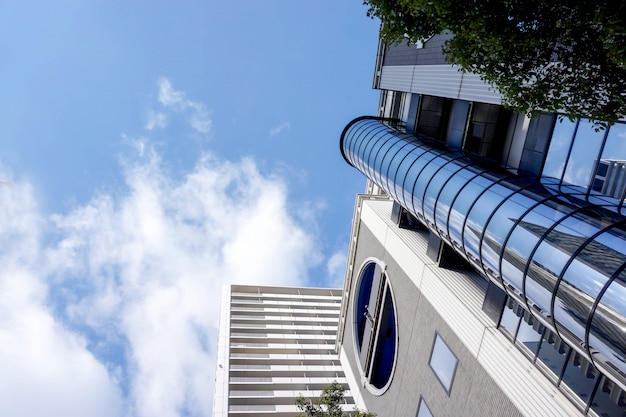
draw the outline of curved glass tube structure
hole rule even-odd
[[[360,117],[349,123],[342,133],[340,144],[343,159],[363,173],[462,255],[475,267],[515,299],[524,304],[533,315],[603,371],[626,385],[626,217],[568,194],[560,194],[541,185],[538,178],[523,178],[472,160],[460,152],[444,148],[428,138],[413,136],[391,127],[391,120],[372,117]]]

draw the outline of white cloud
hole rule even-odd
[[[270,136],[275,136],[290,128],[291,126],[289,122],[283,122],[283,123],[277,126],[271,128],[269,132]]]
[[[325,283],[326,286],[334,288],[343,288],[345,277],[346,265],[348,254],[348,247],[346,246],[336,251],[328,260],[326,266],[328,277]]]
[[[189,118],[189,122],[191,127],[198,132],[203,134],[207,134],[211,131],[212,123],[210,112],[203,103],[197,103],[193,102],[188,106],[193,109],[191,116]]]
[[[161,105],[168,109],[181,113],[189,113],[188,118],[188,125],[197,132],[206,135],[210,133],[212,125],[211,113],[203,103],[187,99],[185,93],[174,89],[169,79],[165,78],[161,78],[157,83],[158,87],[158,100]],[[148,121],[153,121],[154,127],[162,127],[158,124],[161,119],[149,118]],[[162,116],[163,127],[166,123],[165,115],[159,112],[156,116]],[[153,130],[148,127],[153,125],[147,122],[146,127],[147,130]]]
[[[153,111],[155,110],[150,109],[146,117],[146,122],[144,128],[149,131],[157,129],[161,129],[167,126],[167,117],[164,113]]]
[[[183,92],[177,91],[172,86],[170,81],[166,78],[160,78],[157,83],[159,88],[158,95],[158,99],[161,104],[166,107],[175,107],[173,108],[185,107],[187,101]]]
[[[307,271],[322,260],[314,239],[287,211],[287,187],[278,179],[264,177],[249,158],[236,163],[219,161],[206,154],[184,178],[172,178],[161,166],[159,155],[143,140],[143,156],[125,164],[126,193],[101,194],[69,213],[54,216],[46,223],[34,214],[36,203],[27,187],[21,187],[21,201],[10,195],[0,202],[0,223],[5,226],[0,235],[2,251],[0,282],[2,293],[13,296],[0,298],[0,366],[8,392],[0,381],[0,415],[51,415],[44,410],[61,410],[60,415],[113,415],[148,416],[210,415],[212,400],[221,284],[234,282],[279,285],[303,285],[307,280]],[[53,230],[54,243],[40,249],[38,245],[41,230]]]
[[[2,374],[0,381],[0,415],[7,416],[104,416],[120,415],[122,408],[122,398],[115,380],[87,348],[87,341],[80,335],[72,332],[55,318],[50,308],[46,305],[49,289],[45,275],[42,271],[43,255],[40,244],[40,233],[43,223],[36,210],[36,202],[28,185],[12,181],[11,185],[0,188],[0,293],[4,295],[0,299],[0,367]]]

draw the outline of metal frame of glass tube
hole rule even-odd
[[[626,217],[598,205],[542,185],[540,178],[520,177],[473,159],[459,151],[450,150],[425,137],[410,135],[394,127],[395,120],[365,116],[351,121],[342,132],[340,143],[341,152],[345,160],[364,174],[461,254],[475,267],[522,304],[545,325],[555,332],[606,374],[612,375],[626,389],[626,288]]]

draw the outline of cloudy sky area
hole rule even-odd
[[[214,1],[45,1],[4,2],[0,7],[0,112],[0,388],[0,416],[207,416],[211,414],[220,289],[226,283],[341,286],[354,198],[364,188],[364,179],[342,161],[338,149],[339,133],[351,118],[375,112],[378,97],[371,88],[378,24],[367,18],[361,2]]]

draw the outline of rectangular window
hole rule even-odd
[[[569,354],[570,348],[562,341],[560,337],[550,330],[546,329],[543,336],[539,350],[537,354],[537,360],[547,368],[552,374],[549,375],[550,379],[557,380],[561,377],[562,372]]]
[[[484,103],[473,103],[465,141],[463,148],[467,151],[501,163],[503,157],[503,147],[507,134],[512,112],[499,105],[488,104]]]
[[[450,112],[453,100],[448,98],[423,95],[421,99],[416,128],[416,133],[421,133],[435,139],[445,142],[448,123],[450,116]]]
[[[546,158],[542,172],[542,176],[554,178],[562,181],[563,171],[567,161],[567,157],[571,147],[577,126],[577,122],[573,122],[562,118],[555,124],[550,142]]]
[[[556,119],[556,114],[543,113],[531,120],[528,130],[520,162],[519,171],[522,173],[536,176],[540,175],[543,164],[546,157],[547,149],[550,137],[552,133]]]
[[[431,355],[429,362],[431,368],[448,394],[449,396],[456,371],[458,360],[452,351],[438,334],[436,334]]]
[[[591,182],[592,174],[596,159],[600,152],[602,145],[605,131],[596,131],[593,123],[587,120],[582,119],[579,124],[564,172],[563,179],[565,183],[582,187],[588,188]]]
[[[507,301],[507,305],[505,307],[500,321],[499,328],[504,330],[505,335],[507,335],[511,340],[515,339],[523,311],[522,307],[518,305],[519,304],[509,297]]]
[[[590,396],[592,395],[598,373],[594,366],[577,352],[572,351],[564,372],[561,385],[565,385],[570,390],[585,404],[589,401]]]
[[[433,415],[423,398],[421,398],[416,416],[417,417],[433,417]]]

